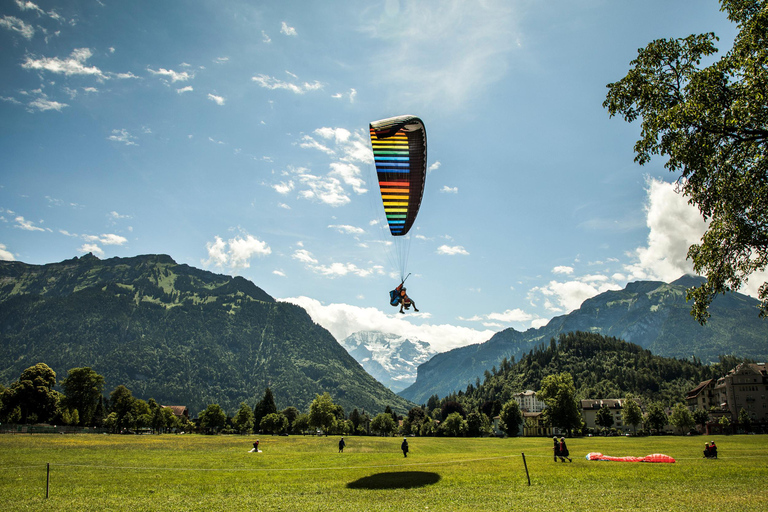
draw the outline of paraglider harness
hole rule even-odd
[[[401,297],[400,293],[403,288],[404,283],[410,275],[410,272],[402,281],[400,285],[395,289],[389,292],[390,298],[390,302],[391,306],[396,307],[400,304]],[[405,309],[409,309],[411,305],[411,301],[406,294],[403,300],[403,305]]]

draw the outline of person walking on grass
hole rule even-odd
[[[346,445],[346,444],[343,437],[342,436],[338,444],[339,449],[339,453],[343,453],[344,449],[344,448]]]
[[[569,451],[566,445],[565,438],[561,437],[558,449],[559,455],[561,459],[562,462],[565,462],[564,458],[566,458],[571,462],[573,461],[572,460],[569,456]]]
[[[407,454],[409,450],[408,441],[407,443],[407,438],[404,438],[402,443],[401,446],[402,452],[403,450],[404,457],[407,457]]]

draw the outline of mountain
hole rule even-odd
[[[71,368],[88,366],[106,377],[106,393],[123,383],[138,398],[154,398],[158,403],[187,405],[193,415],[212,403],[218,403],[227,413],[234,413],[242,401],[255,405],[269,386],[280,409],[292,405],[305,412],[317,393],[327,392],[348,412],[356,408],[375,413],[384,410],[387,405],[402,413],[412,405],[375,380],[343,349],[328,331],[313,322],[303,308],[274,300],[270,295],[245,278],[221,275],[178,264],[167,255],[150,255],[102,260],[88,255],[42,266],[0,261],[0,382],[7,385],[16,380],[24,369],[41,361],[51,366],[61,381]]]
[[[343,346],[355,360],[359,362],[367,372],[390,389],[396,392],[403,390],[414,382],[416,378],[417,366],[426,361],[436,353],[427,343],[417,340],[412,340],[402,336],[374,331],[363,331],[352,334],[341,342]]]
[[[634,343],[656,355],[679,358],[696,357],[706,362],[716,361],[720,355],[731,355],[759,360],[768,360],[768,321],[758,317],[757,300],[738,293],[732,293],[715,298],[710,308],[711,318],[703,327],[690,316],[691,305],[685,302],[686,289],[702,282],[697,278],[687,276],[669,284],[656,281],[642,281],[630,283],[622,290],[605,292],[585,301],[580,308],[566,315],[553,318],[546,326],[521,332],[510,328],[496,334],[486,342],[463,347],[439,354],[418,367],[416,382],[398,394],[412,401],[423,404],[433,393],[442,396],[464,389],[506,358],[516,359],[563,333],[580,331],[597,333]]]

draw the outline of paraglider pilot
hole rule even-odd
[[[391,304],[394,306],[400,305],[400,313],[404,314],[403,308],[408,310],[412,304],[415,312],[419,312],[415,304],[415,302],[410,299],[406,293],[406,289],[404,286],[404,281],[402,281],[393,292],[390,292],[391,298]]]

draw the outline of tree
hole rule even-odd
[[[703,431],[704,425],[708,422],[709,418],[709,413],[702,409],[696,409],[693,414],[694,421],[696,425],[700,425]]]
[[[261,420],[260,425],[261,430],[275,434],[279,434],[285,431],[288,427],[288,420],[281,413],[270,413]]]
[[[500,421],[499,425],[501,429],[505,431],[508,436],[518,436],[520,426],[523,422],[523,418],[517,400],[511,399],[502,406],[499,416],[500,416]]]
[[[294,427],[293,425],[295,420],[299,415],[300,413],[297,408],[293,407],[294,406],[290,406],[281,411],[281,415],[285,416],[288,421],[288,431],[292,431]]]
[[[123,385],[118,385],[110,394],[110,413],[115,413],[115,430],[117,431],[127,427],[132,426],[133,421],[133,417],[131,413],[135,399],[129,389]]]
[[[575,396],[575,387],[571,373],[564,372],[559,374],[548,375],[542,379],[541,384],[540,398],[546,403],[547,407],[544,411],[544,415],[551,426],[566,430],[570,434],[570,430],[581,427],[582,422],[580,408]]]
[[[612,413],[610,409],[604,404],[597,412],[595,421],[597,425],[605,429],[609,429],[613,426],[614,422],[614,418]]]
[[[701,68],[701,60],[717,53],[715,34],[690,35],[684,38],[655,40],[639,51],[628,74],[618,82],[608,84],[609,91],[603,104],[611,116],[620,115],[629,123],[641,117],[642,136],[635,145],[635,161],[645,165],[654,154],[666,158],[665,167],[677,174],[681,191],[709,222],[701,243],[692,245],[688,253],[695,271],[708,279],[705,283],[688,291],[688,299],[693,300],[692,315],[703,324],[709,316],[708,308],[715,295],[738,289],[752,273],[766,269],[768,261],[768,156],[765,147],[768,137],[768,112],[765,93],[768,88],[768,11],[763,0],[720,0],[721,8],[740,29],[730,51],[709,66]],[[768,282],[762,282],[758,292],[761,317],[768,316]]]
[[[61,383],[62,388],[64,395],[64,406],[70,409],[76,409],[79,413],[80,423],[87,426],[91,426],[95,424],[94,420],[98,406],[101,401],[105,381],[103,376],[94,371],[89,367],[75,368],[69,370],[67,376]]]
[[[738,422],[741,429],[745,432],[751,432],[751,418],[748,412],[743,408],[741,408],[738,414]]]
[[[670,419],[670,423],[685,433],[691,430],[696,425],[693,415],[687,407],[681,403],[677,403],[674,407]]]
[[[233,418],[232,422],[235,429],[242,434],[252,431],[254,427],[254,416],[253,412],[246,402],[241,402],[239,410]]]
[[[464,420],[459,412],[453,412],[442,422],[441,426],[446,435],[454,437],[463,436],[467,430],[467,422]]]
[[[272,392],[269,387],[267,387],[262,399],[258,402],[254,408],[254,424],[257,430],[262,419],[269,414],[276,413],[277,409]]]
[[[199,414],[200,427],[214,433],[225,426],[227,418],[226,415],[222,409],[218,404],[209,404],[208,407]]]
[[[623,404],[622,413],[622,423],[633,426],[633,430],[636,434],[636,426],[642,422],[643,417],[641,408],[635,399],[631,397],[628,397]]]
[[[373,432],[377,432],[381,435],[388,436],[395,431],[397,427],[393,419],[391,414],[385,413],[379,413],[371,422],[370,428]]]
[[[296,418],[293,423],[293,427],[294,431],[303,433],[307,432],[310,428],[309,415],[307,414],[299,414]]]
[[[309,421],[310,426],[321,430],[327,434],[336,422],[336,414],[335,416],[336,407],[329,393],[326,392],[321,395],[317,394],[310,406]]]
[[[57,416],[59,412],[59,402],[62,396],[53,389],[56,383],[56,374],[50,367],[43,363],[39,363],[24,370],[17,381],[8,388],[3,395],[3,409],[6,421],[13,419],[21,423],[47,422]]]
[[[661,432],[668,421],[668,419],[662,404],[658,402],[651,402],[647,409],[647,416],[646,421],[648,425],[649,429],[656,430],[657,432]]]

